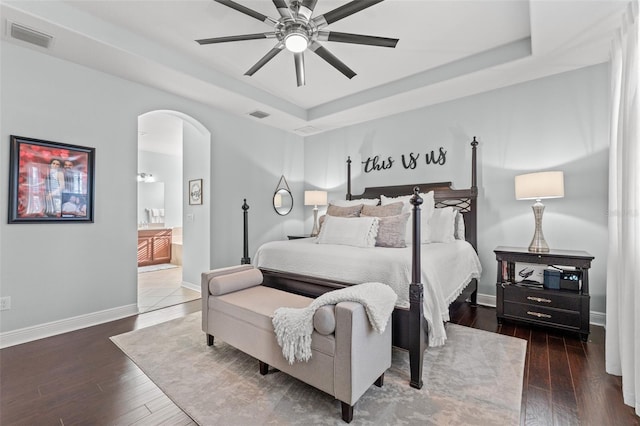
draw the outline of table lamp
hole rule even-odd
[[[314,211],[313,228],[311,234],[312,237],[317,236],[319,232],[318,219],[318,205],[327,205],[327,192],[318,190],[310,190],[304,192],[304,205],[308,206],[312,205],[314,206],[313,213]]]
[[[540,201],[543,199],[556,198],[560,198],[564,197],[564,180],[562,171],[548,171],[520,175],[515,177],[515,195],[517,200],[536,200],[532,207],[535,220],[535,230],[533,238],[528,248],[529,252],[544,253],[549,252],[549,247],[544,238],[542,230],[542,219],[545,205]]]

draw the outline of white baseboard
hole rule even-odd
[[[496,296],[492,295],[482,294],[478,293],[477,298],[477,303],[480,305],[496,308]],[[606,314],[601,312],[590,311],[590,324],[604,327],[606,322]]]
[[[183,281],[181,285],[184,287],[194,291],[196,291],[199,293],[201,293],[201,286],[189,282]]]
[[[8,347],[76,330],[116,320],[138,314],[138,308],[137,303],[116,308],[96,312],[47,323],[6,332],[0,334],[0,348]]]
[[[606,323],[606,314],[601,312],[590,311],[590,324],[605,327]]]
[[[477,298],[477,303],[480,305],[491,307],[495,308],[496,306],[496,297],[497,296],[478,293]]]

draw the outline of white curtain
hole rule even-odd
[[[625,403],[635,408],[636,414],[640,415],[640,145],[638,130],[639,115],[638,102],[638,78],[640,72],[638,50],[639,29],[638,24],[638,1],[634,0],[628,5],[621,28],[618,32],[612,46],[611,69],[612,84],[611,109],[611,130],[609,170],[609,246],[607,270],[606,337],[606,371],[610,374],[622,376],[622,392]]]

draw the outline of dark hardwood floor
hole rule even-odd
[[[462,325],[524,339],[528,341],[523,384],[521,415],[521,425],[616,425],[640,425],[640,418],[634,414],[633,408],[623,403],[620,378],[605,373],[605,328],[592,325],[588,342],[582,342],[577,333],[569,333],[504,321],[501,325],[497,324],[495,309],[479,306],[475,308],[464,302],[455,302],[451,308],[452,322]]]
[[[198,300],[124,319],[0,350],[0,425],[190,425],[195,423],[178,408],[109,340],[111,336],[183,316],[201,309]],[[456,302],[452,307],[452,321],[462,325],[522,338],[528,341],[523,388],[521,425],[639,425],[639,418],[634,415],[633,409],[622,402],[620,378],[605,374],[604,365],[604,329],[594,326],[589,341],[583,344],[577,336],[508,323],[497,325],[494,308],[476,307]]]

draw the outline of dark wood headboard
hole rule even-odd
[[[475,136],[470,144],[472,148],[471,181],[472,180],[470,188],[464,189],[454,189],[451,182],[424,183],[390,186],[376,187],[366,187],[362,193],[357,195],[351,195],[351,162],[350,157],[347,161],[347,200],[366,198],[378,198],[382,195],[389,197],[394,197],[413,194],[413,189],[418,186],[422,194],[430,191],[434,191],[435,208],[441,208],[450,206],[459,210],[463,215],[465,223],[465,238],[474,248],[477,253],[477,197],[478,193],[477,184],[477,160],[476,151],[478,143]]]

